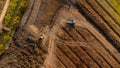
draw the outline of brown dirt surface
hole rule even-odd
[[[1,0],[0,3],[0,14],[4,6],[5,2],[5,0]]]
[[[20,26],[14,31],[12,39],[9,44],[9,48],[6,51],[0,58],[0,68],[120,68],[120,55],[119,51],[108,39],[104,33],[104,31],[99,30],[93,23],[93,21],[97,23],[100,22],[100,23],[104,23],[106,29],[112,31],[109,33],[115,33],[110,35],[120,42],[119,38],[120,39],[119,35],[106,23],[100,15],[104,14],[109,17],[107,18],[113,22],[114,23],[112,19],[103,11],[98,11],[102,13],[101,14],[97,13],[89,4],[88,1],[84,0],[29,0],[29,5],[21,20]],[[77,21],[74,27],[68,27],[66,26],[66,22],[68,19],[72,19]],[[45,35],[43,39],[40,38],[41,35]],[[94,0],[91,0],[95,6]],[[86,17],[85,13],[86,14],[89,16],[87,17]],[[92,18],[93,19],[89,19],[88,17]],[[118,25],[118,29],[120,29],[119,27]],[[85,12],[84,14],[83,11]]]

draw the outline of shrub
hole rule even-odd
[[[4,50],[4,45],[2,44],[0,44],[0,55],[3,54]]]
[[[28,0],[11,0],[7,13],[4,20],[4,26],[9,28],[12,30],[10,32],[4,31],[1,33],[0,34],[0,55],[4,52],[4,48],[6,44],[7,44],[11,37],[12,32],[14,31],[19,24],[19,23],[24,12],[27,6],[27,4]]]

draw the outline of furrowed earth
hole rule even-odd
[[[120,55],[119,51],[120,47],[120,14],[119,10],[114,3],[115,3],[119,6],[120,6],[120,2],[119,0],[115,0],[115,1],[111,3],[112,0],[28,0],[28,5],[22,17],[19,25],[13,33],[12,36],[11,40],[9,42],[8,49],[6,49],[4,53],[0,56],[0,68],[120,68]],[[74,27],[67,27],[66,23],[68,19],[71,19],[76,21]],[[42,39],[41,35],[43,35]]]

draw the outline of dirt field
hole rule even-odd
[[[0,14],[4,6],[5,2],[5,0],[1,0],[0,3]]]
[[[97,2],[93,0],[89,0],[92,2],[88,3],[90,2],[86,0],[70,0],[72,1],[64,0],[29,0],[29,5],[25,13],[22,18],[20,26],[17,28],[13,35],[13,37],[9,45],[9,49],[7,49],[5,53],[0,57],[0,68],[120,68],[120,54],[118,49],[117,46],[120,42],[120,38],[118,30],[120,29],[119,25],[116,24],[116,20],[115,22],[109,15],[106,10],[105,13],[103,9],[101,6],[92,7],[92,3],[95,6]],[[68,19],[72,19],[77,21],[74,27],[68,27],[66,26],[66,22]],[[99,27],[98,29],[98,24],[102,24],[101,23],[105,25],[103,28]],[[44,39],[39,39],[40,35],[44,35]],[[109,18],[108,19],[104,18],[103,18],[102,14]],[[109,23],[110,20],[110,23],[114,24],[116,26],[111,26]],[[118,44],[115,43],[114,39],[117,40]],[[96,24],[97,26],[94,25]],[[102,29],[105,28],[107,29]]]

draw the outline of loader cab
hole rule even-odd
[[[41,34],[38,40],[42,42],[42,40],[43,40],[45,35],[43,34]]]
[[[76,20],[68,19],[66,22],[66,26],[69,27],[74,27],[76,22]]]

